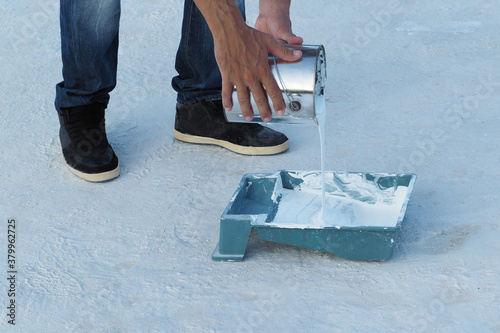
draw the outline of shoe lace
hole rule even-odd
[[[93,139],[96,140],[93,136],[104,138],[104,140],[98,140],[107,144],[106,134],[104,130],[104,117],[101,118],[97,112],[72,112],[69,110],[63,110],[63,116],[65,119],[65,128],[72,142],[79,142],[85,140]]]

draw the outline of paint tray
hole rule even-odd
[[[331,253],[343,258],[353,260],[383,261],[391,257],[394,245],[394,240],[400,228],[416,176],[412,174],[367,173],[353,172],[325,172],[325,205],[323,206],[321,171],[280,171],[276,173],[257,173],[244,175],[236,191],[222,215],[220,221],[220,236],[219,243],[212,255],[213,260],[238,261],[243,259],[251,229],[256,228],[259,239],[289,245]]]

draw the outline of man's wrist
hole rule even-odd
[[[282,16],[284,15],[289,16],[290,6],[291,0],[259,0],[259,15],[264,16]]]

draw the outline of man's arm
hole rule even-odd
[[[293,51],[282,46],[273,36],[249,27],[244,21],[236,5],[234,0],[194,0],[206,20],[214,38],[215,56],[222,75],[222,99],[224,107],[230,110],[233,105],[232,99],[233,87],[236,86],[238,94],[238,100],[244,117],[248,120],[253,119],[253,112],[250,102],[250,91],[258,107],[261,118],[265,121],[271,121],[271,112],[267,96],[271,98],[276,114],[283,114],[285,107],[281,92],[269,68],[268,57],[269,52],[286,61],[295,61],[301,57],[301,51]]]

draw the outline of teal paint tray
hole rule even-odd
[[[343,258],[353,260],[383,261],[391,257],[393,250],[395,237],[400,228],[416,177],[414,174],[363,173],[357,172],[325,172],[325,203],[323,207],[321,172],[287,171],[280,171],[276,173],[257,173],[244,175],[236,191],[221,217],[219,243],[212,255],[213,260],[239,261],[243,259],[251,229],[256,228],[259,239],[289,245],[331,253]]]

